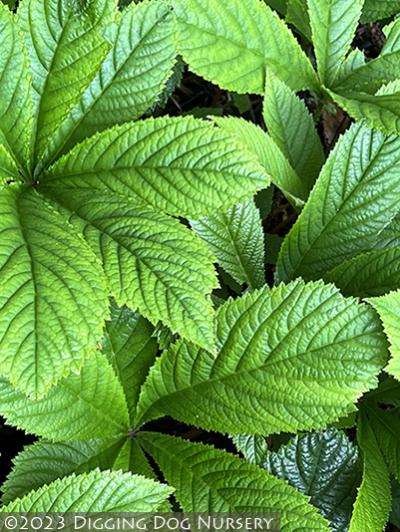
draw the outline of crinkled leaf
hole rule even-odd
[[[61,186],[48,190],[70,213],[70,222],[78,228],[101,261],[112,293],[120,305],[125,304],[135,309],[155,324],[160,320],[174,331],[178,331],[182,336],[211,350],[214,344],[213,315],[210,294],[217,282],[210,252],[200,238],[178,221],[141,203],[137,204],[128,198],[111,193],[105,194],[95,190],[80,189],[71,195]]]
[[[217,355],[215,356],[182,341],[175,344],[158,359],[143,388],[138,407],[138,418],[141,423],[165,415],[207,429],[234,434],[245,433],[271,434],[275,432],[319,428],[354,410],[353,404],[361,394],[377,384],[376,376],[386,361],[387,347],[378,318],[370,307],[355,300],[343,298],[332,285],[325,285],[321,282],[305,284],[299,280],[286,286],[281,285],[270,290],[265,288],[224,304],[217,312]]]
[[[324,517],[330,521],[330,530],[337,532],[342,532],[348,528],[353,506],[356,496],[356,489],[361,479],[361,468],[359,463],[357,450],[344,433],[334,429],[324,432],[300,435],[296,436],[287,444],[281,447],[277,452],[271,453],[266,457],[265,466],[268,471],[286,481],[301,492],[311,497],[310,502],[319,509]]]
[[[192,227],[205,242],[220,264],[239,284],[245,283],[252,289],[262,287],[265,283],[264,261],[265,263],[264,236],[259,212],[252,198],[231,208],[225,213],[218,213],[209,217],[203,217],[196,221],[191,222]]]
[[[125,397],[121,386],[113,370],[103,354],[97,353],[88,358],[79,375],[73,374],[63,380],[49,392],[45,398],[35,401],[30,401],[22,394],[18,392],[4,379],[0,379],[0,415],[6,418],[7,422],[28,432],[50,440],[63,441],[71,441],[83,439],[119,437],[128,434],[129,418]]]
[[[46,172],[43,182],[49,188],[68,191],[72,196],[83,190],[120,193],[141,200],[169,213],[187,217],[212,213],[217,209],[227,208],[251,195],[256,191],[268,185],[269,177],[251,153],[246,151],[229,135],[220,130],[209,122],[189,117],[170,118],[163,117],[124,125],[98,134],[77,146]]]
[[[253,93],[262,94],[264,90],[266,67],[276,73],[295,90],[318,87],[318,82],[310,62],[288,28],[275,12],[258,0],[231,0],[227,2],[216,2],[212,0],[173,0],[172,4],[176,15],[178,36],[178,48],[184,59],[194,72],[226,89],[241,93]]]
[[[143,477],[119,472],[101,472],[96,470],[87,474],[73,475],[57,480],[50,484],[30,493],[21,499],[17,499],[1,508],[0,512],[115,512],[145,512],[156,511],[166,500],[173,490],[167,486]]]
[[[391,16],[400,12],[400,0],[365,0],[365,3],[362,16],[362,22],[375,22]]]
[[[34,189],[5,186],[0,192],[0,270],[2,281],[2,288],[0,296],[0,371],[20,390],[31,396],[38,397],[43,395],[64,376],[73,371],[78,371],[89,354],[94,352],[101,337],[108,306],[107,292],[103,273],[100,264],[88,246],[66,221],[45,202]]]
[[[364,251],[370,250],[374,243],[379,240],[379,233],[388,225],[398,212],[400,197],[400,181],[398,177],[400,169],[400,139],[395,136],[386,136],[379,132],[371,130],[360,124],[355,124],[340,140],[324,167],[299,218],[282,245],[277,267],[279,279],[285,281],[301,276],[307,280],[316,279],[342,262]]]
[[[288,485],[259,468],[242,460],[236,456],[203,444],[193,443],[167,435],[143,432],[139,434],[139,440],[149,454],[154,458],[167,480],[176,490],[175,495],[184,512],[257,512],[261,513],[276,512],[280,513],[280,524],[282,532],[302,530],[329,531],[327,523],[317,511],[308,503],[308,499]]]
[[[241,452],[246,460],[251,463],[260,466],[264,465],[266,453],[268,452],[268,444],[264,436],[258,435],[254,435],[241,434],[231,437],[234,443],[239,452]]]

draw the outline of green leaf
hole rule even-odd
[[[2,288],[0,298],[0,371],[20,390],[33,397],[43,396],[53,385],[70,372],[79,370],[87,356],[95,351],[97,343],[101,338],[104,321],[107,315],[108,299],[103,273],[99,262],[80,236],[75,233],[70,225],[41,198],[34,189],[5,186],[0,193],[0,270],[2,278]]]
[[[254,200],[250,199],[229,209],[226,213],[217,213],[213,216],[200,218],[199,220],[191,222],[191,226],[204,241],[215,256],[222,267],[240,284],[245,283],[252,289],[259,288],[265,284],[264,261],[265,263],[264,236],[259,212],[255,205]]]
[[[192,71],[226,89],[240,93],[253,93],[262,94],[264,90],[266,68],[270,69],[282,78],[294,90],[318,87],[318,82],[311,64],[288,28],[275,12],[258,0],[232,0],[228,2],[216,2],[212,0],[172,0],[176,18],[176,23],[178,34],[178,48],[184,59],[189,65]],[[210,47],[213,51],[210,58]]]
[[[267,79],[263,115],[268,131],[274,141],[302,181],[303,190],[302,199],[306,200],[311,189],[320,171],[324,161],[324,155],[322,145],[316,130],[313,119],[303,101],[286,85],[273,75],[269,75]]]
[[[377,311],[382,322],[385,333],[390,343],[391,358],[387,367],[385,368],[387,372],[393,376],[398,380],[400,380],[400,328],[399,323],[400,301],[400,291],[397,290],[381,297],[368,299],[368,301]]]
[[[400,167],[400,138],[393,136],[387,137],[360,124],[355,124],[340,140],[331,154],[320,175],[300,216],[282,245],[277,267],[279,280],[285,281],[301,276],[306,280],[317,279],[342,262],[362,252],[370,250],[379,237],[379,233],[388,225],[398,212],[400,197],[400,182],[398,178]]]
[[[281,447],[277,452],[269,454],[266,458],[265,467],[272,474],[284,480],[301,492],[311,497],[310,502],[319,509],[324,517],[330,521],[330,530],[337,532],[343,532],[348,527],[356,494],[356,488],[359,484],[361,479],[361,470],[356,449],[344,433],[335,429],[331,429],[325,432],[300,435],[294,437],[288,444]]]
[[[365,415],[361,412],[358,423],[357,440],[363,456],[363,477],[361,485],[359,489],[350,524],[349,532],[380,532],[384,530],[391,508],[391,491],[388,470],[381,453],[373,431],[369,425]]]
[[[48,188],[63,189],[73,196],[80,190],[115,192],[144,201],[157,208],[179,216],[193,217],[229,207],[248,197],[269,184],[269,178],[252,154],[244,150],[227,134],[221,131],[209,122],[190,117],[178,118],[163,117],[124,125],[98,134],[77,146],[46,172],[43,182]]]
[[[34,91],[35,119],[33,136],[34,162],[36,163],[47,147],[49,138],[67,115],[86,87],[95,75],[109,47],[103,35],[104,29],[112,20],[115,10],[115,2],[106,0],[94,0],[85,3],[77,2],[72,3],[67,0],[25,0],[20,11],[21,25],[27,46]]]
[[[134,312],[126,307],[119,307],[112,301],[111,306],[111,319],[107,322],[102,349],[112,366],[124,390],[131,418],[135,409],[140,389],[147,375],[148,371],[155,359],[158,349],[157,340],[153,337],[154,327],[139,314]]]
[[[6,5],[0,4],[0,47],[2,51],[0,59],[0,141],[24,169],[26,165],[29,152],[28,148],[30,129],[32,118],[31,83],[28,68],[28,62],[23,49],[23,42],[19,34],[18,28],[13,15]]]
[[[304,202],[307,197],[308,191],[304,183],[290,165],[288,161],[279,148],[268,134],[256,125],[243,119],[234,117],[213,117],[212,120],[222,129],[232,136],[255,155],[270,177],[272,182],[281,190],[291,203],[298,207],[303,206]]]
[[[307,6],[307,0],[288,0],[288,3],[286,17],[285,19],[287,24],[292,24],[308,41],[312,41],[312,31],[310,25],[310,20],[308,11]]]
[[[140,442],[157,463],[166,479],[176,490],[175,495],[184,512],[252,512],[267,513],[278,512],[280,516],[280,527],[286,532],[298,530],[328,531],[327,523],[312,506],[308,504],[308,499],[283,482],[257,467],[244,461],[233,455],[206,445],[186,441],[170,436],[154,433],[141,432],[138,436]]]
[[[339,287],[344,295],[349,295],[361,297],[368,297],[381,296],[399,287],[400,285],[400,247],[372,251],[361,254],[340,264],[324,276],[325,281],[332,282]]]
[[[79,441],[69,443],[40,441],[28,446],[13,459],[13,468],[6,481],[1,488],[3,492],[2,502],[6,504],[17,498],[21,498],[28,493],[56,480],[74,473],[78,474],[89,471],[97,467],[103,470],[111,469],[120,451],[124,441],[122,439],[116,442],[101,440]]]
[[[72,194],[61,186],[49,190],[57,201],[70,212],[70,222],[83,233],[86,240],[102,262],[111,292],[120,305],[125,304],[138,311],[155,325],[160,320],[182,336],[209,349],[214,348],[213,314],[210,293],[218,285],[210,253],[200,238],[176,220],[147,206],[112,193],[105,194],[95,190],[79,189]]]
[[[114,469],[116,470],[120,469],[124,471],[131,472],[142,475],[148,478],[156,479],[156,476],[136,438],[131,438],[126,441],[117,458],[114,464]]]
[[[322,83],[327,86],[332,86],[337,76],[340,65],[345,58],[354,37],[363,6],[364,0],[308,0],[308,7],[312,32],[312,36],[318,67],[318,73]]]
[[[387,249],[393,247],[400,247],[400,217],[398,214],[391,222],[388,226],[386,226],[380,234],[379,239],[374,245],[374,249]]]
[[[387,348],[378,318],[370,307],[355,300],[343,298],[332,285],[327,286],[321,282],[305,284],[300,279],[286,286],[281,285],[270,290],[265,288],[224,304],[217,312],[217,357],[182,341],[175,344],[156,361],[142,390],[138,408],[138,424],[165,415],[206,429],[229,433],[266,434],[303,429],[321,428],[354,410],[353,404],[363,392],[377,385],[376,375],[385,363]]]
[[[172,68],[176,57],[172,17],[169,7],[161,1],[131,5],[121,13],[109,37],[112,47],[93,80],[83,93],[81,99],[74,107],[59,131],[49,150],[53,155],[68,151],[74,145],[97,132],[117,124],[137,118],[155,104],[172,73]]]
[[[16,180],[20,178],[18,167],[16,162],[13,157],[9,152],[4,146],[0,144],[0,183],[9,180]]]
[[[24,430],[50,440],[69,441],[99,438],[117,438],[128,434],[129,418],[125,397],[121,386],[113,370],[104,355],[97,353],[88,358],[79,375],[73,374],[63,380],[49,392],[45,398],[35,401],[30,401],[22,394],[18,392],[4,379],[0,379],[0,414],[7,419],[8,423]]]
[[[400,0],[365,0],[365,3],[362,16],[362,22],[375,22],[382,19],[387,18],[400,12]]]
[[[232,437],[233,442],[238,450],[238,451],[242,453],[245,459],[249,462],[255,465],[262,466],[264,465],[265,457],[268,451],[268,445],[266,440],[264,436],[256,435],[240,434]]]
[[[1,508],[0,512],[119,512],[145,512],[156,511],[168,497],[173,490],[169,487],[149,479],[120,472],[101,472],[96,470],[87,474],[73,475],[57,480],[50,484],[30,493],[21,499],[17,499],[9,504]]]

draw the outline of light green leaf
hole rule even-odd
[[[199,220],[191,222],[191,226],[204,241],[215,256],[222,267],[240,284],[245,283],[252,289],[262,287],[265,283],[264,265],[265,261],[264,236],[259,212],[252,198],[247,201],[230,208],[226,213],[217,213],[213,216],[200,218]]]
[[[17,499],[9,504],[1,508],[0,512],[120,512],[145,512],[156,511],[166,500],[173,490],[167,486],[143,477],[119,472],[101,472],[96,470],[87,474],[73,475],[57,480],[50,484],[30,493],[21,499]]]
[[[312,32],[312,36],[318,67],[318,73],[322,83],[327,86],[332,86],[336,78],[340,65],[345,58],[354,37],[363,6],[364,0],[308,0],[308,8]]]
[[[13,389],[5,379],[0,379],[0,414],[11,424],[28,432],[53,441],[71,441],[83,439],[104,438],[116,438],[128,434],[129,418],[125,397],[121,386],[116,376],[104,355],[97,353],[88,358],[79,375],[70,375],[53,388],[45,398],[35,401],[30,401],[22,394]]]
[[[162,1],[133,4],[121,13],[109,38],[113,46],[93,80],[87,88],[58,133],[49,150],[54,156],[66,151],[81,141],[97,132],[119,123],[123,123],[139,117],[155,103],[171,75],[176,54],[175,47],[172,16],[169,7]]]
[[[0,141],[8,150],[18,162],[21,167],[25,167],[29,153],[28,146],[32,116],[32,108],[30,80],[28,68],[28,62],[23,49],[23,41],[20,36],[13,15],[7,6],[0,4],[0,47],[2,51],[0,58]]]
[[[231,0],[227,2],[216,2],[212,0],[172,0],[176,16],[178,36],[178,48],[184,59],[189,65],[192,71],[226,89],[240,93],[253,93],[262,94],[264,90],[266,68],[270,69],[282,78],[294,90],[318,87],[318,82],[311,64],[291,32],[277,14],[259,0]]]
[[[192,232],[178,221],[143,204],[134,202],[128,198],[111,193],[105,194],[95,190],[80,189],[70,194],[61,186],[48,190],[57,201],[70,212],[70,222],[80,230],[96,254],[102,261],[110,289],[118,304],[137,309],[154,324],[160,320],[174,331],[208,349],[214,348],[213,314],[210,293],[218,285],[211,255],[204,243]]]
[[[379,237],[379,233],[388,225],[398,212],[400,197],[400,181],[398,177],[400,169],[400,139],[395,136],[386,136],[379,132],[371,130],[360,124],[355,124],[339,141],[322,171],[299,218],[282,245],[277,267],[279,279],[285,281],[301,276],[306,280],[317,279],[342,262],[364,251],[370,250]]]
[[[0,183],[9,180],[15,180],[20,179],[20,176],[17,164],[10,153],[4,146],[0,144]]]
[[[34,189],[5,186],[0,193],[0,268],[2,283],[0,298],[0,372],[8,378],[15,387],[33,397],[43,396],[53,385],[70,372],[79,370],[87,356],[95,351],[97,343],[101,338],[104,322],[108,312],[108,299],[103,273],[99,262],[80,236],[75,233],[70,225],[41,198]]]
[[[84,3],[65,0],[27,0],[22,3],[20,14],[21,28],[24,34],[27,47],[34,91],[35,119],[33,136],[34,162],[42,155],[47,147],[49,138],[67,115],[97,71],[109,47],[103,35],[104,29],[112,20],[116,7],[115,0],[94,0]]]
[[[73,195],[80,190],[115,192],[141,200],[157,208],[179,216],[193,217],[229,207],[252,195],[269,184],[269,177],[250,152],[243,150],[233,138],[209,122],[190,117],[178,118],[163,117],[124,125],[98,134],[79,145],[58,161],[45,175],[43,181],[47,187],[57,189],[61,188]]]
[[[280,525],[282,532],[296,531],[300,530],[329,531],[328,524],[322,517],[308,502],[307,498],[283,482],[257,467],[242,460],[236,456],[203,444],[193,443],[162,434],[141,432],[138,436],[140,442],[157,463],[167,480],[176,490],[176,497],[184,512],[250,512],[267,513],[278,512],[280,516]]]
[[[175,344],[156,361],[142,390],[138,408],[138,424],[165,415],[206,429],[229,433],[266,434],[303,429],[321,428],[354,410],[353,404],[363,393],[377,384],[376,376],[385,363],[387,351],[386,342],[378,319],[371,308],[352,299],[344,299],[332,285],[325,285],[321,282],[305,284],[300,279],[286,286],[258,290],[221,306],[217,313],[217,357],[182,341]]]
[[[400,247],[372,251],[361,254],[340,264],[324,276],[325,281],[332,282],[339,287],[344,295],[349,295],[361,297],[368,297],[381,296],[399,287],[400,285]]]
[[[298,207],[302,207],[307,196],[308,191],[303,182],[290,165],[288,161],[281,151],[269,135],[256,125],[241,118],[231,117],[213,117],[212,120],[222,129],[231,135],[239,142],[254,154],[265,169],[274,184],[279,188],[292,204]]]
[[[363,456],[363,477],[361,485],[359,489],[350,524],[349,532],[380,532],[384,530],[391,508],[391,494],[390,481],[387,467],[381,453],[374,433],[370,426],[365,416],[361,413],[358,421],[357,440]]]
[[[368,299],[368,302],[375,308],[379,315],[382,322],[385,333],[390,343],[390,351],[392,356],[386,369],[386,371],[400,381],[400,324],[399,320],[400,308],[400,291],[398,290],[380,297]]]
[[[146,378],[148,371],[155,359],[158,349],[157,340],[153,337],[154,327],[139,314],[126,307],[119,307],[112,301],[111,306],[111,319],[106,324],[105,335],[102,348],[103,352],[107,357],[120,381],[124,390],[131,417],[135,408],[140,388]]]
[[[136,438],[131,438],[126,441],[115,462],[113,468],[116,470],[120,469],[120,470],[142,475],[148,478],[156,479],[157,478],[142,449]]]
[[[310,502],[319,509],[324,517],[330,521],[330,529],[335,532],[342,532],[348,528],[353,506],[356,496],[356,488],[359,484],[361,479],[361,468],[359,463],[357,450],[344,433],[333,428],[325,432],[299,435],[294,437],[289,443],[281,447],[277,452],[269,454],[266,458],[265,467],[269,472],[278,477],[289,482],[293,487],[311,497]]]
[[[121,440],[112,442],[103,440],[78,441],[69,443],[40,441],[28,446],[13,459],[13,468],[6,481],[1,488],[3,493],[2,502],[6,504],[17,498],[21,498],[28,493],[56,480],[74,473],[80,473],[87,472],[97,467],[103,470],[111,469],[125,441]]]
[[[365,0],[365,3],[362,16],[362,22],[375,22],[391,16],[400,12],[400,0]]]
[[[305,201],[320,171],[324,161],[324,155],[322,145],[316,130],[313,119],[305,105],[290,88],[273,75],[269,75],[267,79],[263,115],[268,131],[274,141],[302,181],[303,192],[301,198]]]
[[[252,435],[241,434],[232,437],[233,442],[238,450],[238,451],[242,453],[245,459],[250,463],[260,466],[264,465],[266,455],[268,451],[268,445],[266,440],[264,436],[256,435]]]

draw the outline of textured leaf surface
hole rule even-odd
[[[361,254],[344,262],[326,274],[324,278],[327,282],[332,282],[339,287],[344,295],[351,295],[361,297],[372,297],[381,296],[393,290],[397,289],[400,285],[400,247],[377,250]]]
[[[15,180],[19,179],[19,175],[18,168],[17,164],[13,157],[10,153],[4,146],[0,144],[0,183],[4,181],[11,180]]]
[[[119,307],[112,301],[111,308],[111,319],[107,322],[102,349],[108,358],[124,390],[131,417],[135,408],[140,388],[144,381],[150,367],[153,363],[158,350],[157,340],[153,337],[154,327],[138,313],[134,312],[126,307]]]
[[[210,293],[217,285],[211,254],[200,238],[176,220],[143,204],[136,204],[127,198],[110,193],[106,195],[98,191],[78,190],[70,196],[63,188],[54,188],[49,192],[71,213],[70,222],[83,232],[85,238],[102,262],[112,293],[119,304],[126,304],[134,309],[138,308],[141,313],[155,324],[159,320],[184,337],[211,350],[214,344],[213,315]]]
[[[234,117],[213,117],[213,121],[217,123],[219,127],[231,135],[252,152],[265,169],[274,184],[283,192],[290,202],[297,206],[302,206],[307,196],[308,191],[303,182],[293,169],[284,155],[269,135],[256,125],[243,119]]]
[[[268,444],[264,436],[256,435],[252,435],[240,434],[232,438],[235,445],[239,452],[241,452],[246,460],[251,463],[259,466],[263,466],[265,461],[265,457],[268,451]]]
[[[340,140],[324,167],[303,211],[282,245],[277,267],[279,279],[285,281],[301,276],[307,280],[318,278],[345,260],[371,248],[375,241],[379,240],[379,233],[397,215],[400,196],[400,182],[398,175],[400,168],[400,139],[392,135],[388,137],[379,132],[373,131],[360,124],[355,124]]]
[[[125,397],[121,386],[115,374],[104,355],[98,353],[88,358],[79,375],[70,375],[51,390],[45,398],[35,401],[30,401],[22,394],[14,390],[5,379],[0,379],[0,414],[6,418],[7,422],[28,432],[51,440],[64,441],[70,441],[82,439],[117,437],[127,434],[129,419]]]
[[[340,64],[344,59],[349,49],[354,36],[361,13],[363,5],[363,0],[308,0],[308,4],[310,20],[312,31],[312,38],[315,50],[318,68],[318,73],[323,84],[329,86],[334,82],[338,72]]]
[[[148,512],[157,510],[168,497],[173,490],[169,487],[143,477],[119,472],[101,472],[96,470],[89,473],[76,476],[72,475],[58,480],[27,495],[21,499],[17,499],[6,506],[1,508],[0,512]]]
[[[171,74],[176,55],[174,37],[172,16],[167,5],[163,1],[147,2],[137,5],[133,3],[119,17],[111,35],[109,35],[112,47],[95,77],[72,110],[70,115],[62,126],[56,139],[56,152],[64,151],[100,130],[138,118],[155,103]]]
[[[392,355],[386,370],[400,381],[400,324],[399,320],[400,310],[400,291],[398,290],[378,298],[369,299],[369,302],[377,311],[383,324],[384,330],[390,342],[390,351]]]
[[[176,490],[176,497],[185,512],[279,512],[281,531],[286,532],[299,530],[328,531],[327,523],[321,516],[308,502],[307,498],[283,482],[257,467],[244,461],[233,455],[202,444],[196,444],[161,434],[144,432],[139,434],[139,438],[146,451],[154,458],[168,481]]]
[[[0,45],[2,52],[0,60],[0,142],[4,144],[19,162],[21,166],[25,166],[28,155],[29,129],[32,118],[32,108],[30,82],[27,60],[23,52],[23,42],[20,36],[12,14],[6,5],[0,3]]]
[[[360,415],[358,422],[357,440],[363,456],[363,478],[359,489],[350,524],[349,532],[376,532],[384,530],[391,508],[391,492],[389,476],[387,467],[381,453],[373,431],[364,415]]]
[[[245,283],[252,289],[262,287],[265,283],[264,263],[265,261],[264,236],[259,212],[255,205],[254,200],[250,199],[229,209],[226,213],[217,213],[213,216],[203,217],[196,221],[191,222],[192,227],[208,246],[217,259],[220,265],[240,284]]]
[[[269,454],[265,463],[266,470],[286,481],[301,492],[309,496],[312,504],[319,508],[324,517],[330,521],[330,530],[337,532],[342,532],[348,528],[353,506],[356,496],[356,488],[359,484],[361,479],[361,468],[359,463],[357,450],[348,439],[344,433],[332,428],[325,432],[300,435],[294,437],[288,444],[281,447],[277,452]]]
[[[286,17],[285,19],[287,23],[293,25],[311,42],[312,38],[312,31],[310,25],[310,20],[308,11],[307,6],[307,0],[288,0]]]
[[[194,72],[226,89],[241,93],[263,93],[265,84],[265,68],[270,69],[277,74],[295,90],[299,90],[318,86],[318,82],[310,63],[294,37],[279,16],[259,0],[232,0],[228,2],[215,2],[211,0],[172,0],[177,20],[178,40],[178,47],[184,59]]]
[[[99,262],[80,236],[75,233],[70,225],[57,213],[32,189],[7,186],[0,191],[0,271],[2,279],[2,288],[0,298],[0,371],[19,389],[32,396],[38,397],[46,393],[53,385],[70,372],[79,370],[87,356],[95,351],[97,343],[101,338],[104,321],[107,315],[108,300],[104,277]]]
[[[166,414],[203,428],[236,434],[240,432],[266,434],[283,431],[289,432],[301,429],[319,428],[354,410],[353,404],[363,392],[377,384],[376,375],[385,363],[387,347],[378,318],[368,306],[351,299],[344,299],[332,285],[327,286],[320,282],[305,284],[299,280],[285,286],[259,290],[219,307],[217,315],[217,345],[218,353],[216,357],[184,342],[179,342],[165,352],[152,369],[143,389],[139,404],[140,423]]]
[[[305,105],[290,88],[274,76],[268,75],[264,103],[263,116],[270,135],[301,179],[303,184],[303,191],[302,199],[306,200],[309,192],[313,185],[320,171],[324,161],[324,155],[322,145],[317,133],[312,117]]]
[[[116,442],[111,442],[103,440],[79,441],[69,443],[40,441],[28,446],[13,459],[13,468],[6,481],[2,486],[2,502],[6,504],[17,498],[20,498],[44,485],[74,473],[83,473],[95,468],[106,469],[111,469],[123,444],[123,439]]]
[[[33,143],[36,157],[42,154],[47,146],[49,137],[66,116],[85,88],[94,76],[108,48],[103,32],[107,24],[111,22],[115,5],[113,0],[94,0],[85,3],[79,2],[72,3],[67,0],[25,0],[20,11],[21,25],[27,46],[34,91],[35,115],[35,122]]]
[[[46,186],[67,191],[72,195],[81,190],[116,192],[138,199],[176,215],[191,216],[212,213],[216,210],[226,208],[248,197],[269,184],[269,178],[251,153],[245,151],[227,134],[219,130],[209,122],[189,117],[172,118],[164,117],[124,125],[98,134],[79,145],[56,163],[46,174],[44,179]]]
[[[400,12],[400,0],[365,0],[365,3],[362,16],[362,22],[374,22],[391,16]]]

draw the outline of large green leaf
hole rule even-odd
[[[80,375],[73,374],[66,378],[50,391],[45,398],[35,401],[30,401],[22,394],[18,392],[4,379],[0,379],[0,414],[7,419],[7,422],[28,432],[54,441],[72,441],[81,439],[104,438],[115,438],[127,435],[129,427],[129,417],[125,397],[121,386],[113,370],[103,354],[99,353],[89,357],[81,371]]]
[[[33,188],[6,186],[0,190],[0,268],[2,283],[0,298],[0,372],[8,378],[14,386],[31,396],[38,397],[43,395],[64,376],[73,371],[78,371],[89,354],[94,352],[101,337],[108,306],[107,292],[103,273],[99,262],[82,238],[76,234],[70,225],[41,198]]]
[[[380,532],[384,530],[391,508],[391,494],[390,481],[388,471],[377,442],[374,432],[371,428],[365,415],[362,412],[358,421],[357,440],[362,452],[363,460],[363,478],[359,489],[350,524],[349,532]]]
[[[16,500],[1,508],[0,512],[145,512],[156,511],[166,500],[173,490],[167,486],[146,478],[119,472],[101,472],[96,470],[87,474],[73,475],[57,480],[50,484],[30,493],[21,499]]]
[[[103,129],[139,117],[155,103],[172,73],[172,69],[176,54],[172,16],[169,8],[163,1],[132,4],[121,14],[109,38],[113,46],[95,77],[72,110],[70,115],[62,126],[49,150],[53,155],[67,150],[80,141]]]
[[[103,36],[104,29],[112,20],[116,5],[114,0],[93,0],[89,2],[71,2],[67,0],[25,0],[20,10],[21,26],[27,46],[34,91],[35,115],[33,142],[35,161],[42,155],[46,148],[50,137],[66,116],[95,74],[108,48],[108,44]]]
[[[265,171],[250,152],[245,151],[232,137],[209,122],[190,117],[176,118],[163,117],[124,125],[98,134],[79,145],[58,161],[46,174],[42,181],[49,188],[68,191],[72,196],[80,190],[85,190],[120,193],[147,202],[156,208],[187,217],[212,213],[217,209],[227,208],[253,194],[257,190],[268,185],[269,179]]]
[[[147,374],[155,359],[158,349],[157,340],[153,337],[154,327],[139,314],[125,307],[119,307],[112,301],[111,308],[111,319],[106,324],[105,336],[103,342],[102,350],[112,365],[124,390],[131,416],[135,408],[140,388],[144,381]]]
[[[320,171],[324,161],[324,155],[322,145],[317,133],[312,117],[305,105],[289,87],[273,75],[269,75],[267,79],[264,103],[263,116],[270,135],[301,179],[302,179],[303,189],[302,199],[306,200],[311,189]]]
[[[307,498],[283,482],[257,467],[244,461],[233,455],[212,447],[160,434],[142,432],[138,437],[145,450],[154,458],[167,480],[175,489],[176,497],[184,512],[238,512],[279,513],[281,530],[285,532],[301,530],[328,531],[327,523],[309,503]]]
[[[384,330],[390,342],[390,351],[392,355],[386,370],[397,379],[400,380],[400,325],[399,321],[400,307],[400,291],[398,290],[383,296],[369,299],[369,303],[376,309],[383,324]]]
[[[217,213],[213,216],[203,217],[191,223],[194,230],[206,243],[217,259],[220,265],[240,284],[245,283],[252,289],[262,287],[265,283],[264,261],[265,263],[264,236],[259,212],[255,205],[254,200],[250,199],[229,209],[226,213]]]
[[[316,279],[342,262],[364,251],[368,251],[379,238],[379,233],[388,225],[398,212],[400,197],[400,181],[398,177],[400,169],[400,138],[393,136],[387,136],[367,128],[361,124],[355,124],[340,140],[323,169],[299,218],[282,245],[277,266],[279,279],[285,281],[301,276],[306,279]]]
[[[381,296],[399,287],[400,285],[400,247],[376,250],[361,254],[342,263],[326,274],[324,278],[327,282],[332,282],[339,287],[344,295],[349,295],[361,297],[367,297]]]
[[[178,35],[178,47],[184,59],[193,71],[205,78],[218,84],[226,89],[241,93],[263,93],[265,84],[265,69],[270,69],[278,75],[295,90],[318,87],[318,82],[310,62],[285,24],[270,8],[258,0],[231,0],[227,2],[217,2],[213,0],[172,0],[176,16]]]
[[[2,502],[6,504],[17,498],[21,498],[28,493],[54,481],[74,473],[80,473],[87,472],[97,467],[103,470],[112,468],[125,440],[121,439],[113,442],[102,440],[79,441],[66,443],[40,441],[28,446],[13,459],[13,468],[6,481],[1,488],[3,493]]]
[[[30,78],[27,66],[27,61],[24,55],[22,38],[21,40],[17,26],[14,20],[14,16],[5,4],[0,4],[0,47],[2,51],[0,58],[0,140],[15,157],[21,167],[25,167],[29,153],[28,146],[32,114],[32,106],[30,84]]]
[[[300,435],[293,438],[288,444],[281,447],[277,452],[269,454],[266,458],[265,466],[269,472],[284,480],[303,493],[311,497],[310,502],[319,508],[324,517],[330,521],[330,530],[337,532],[347,530],[356,496],[356,488],[360,482],[361,472],[357,450],[348,439],[344,433],[334,429],[324,432]]]
[[[182,336],[209,349],[214,349],[213,314],[210,293],[218,285],[210,253],[200,238],[176,220],[141,203],[137,204],[128,198],[111,193],[107,195],[95,190],[79,189],[72,194],[61,186],[47,191],[70,212],[70,222],[83,232],[85,238],[102,262],[111,292],[120,305],[125,304],[135,309],[155,324],[160,320],[175,332],[179,332]]]
[[[376,376],[386,361],[387,346],[378,318],[369,306],[342,297],[332,285],[327,286],[321,282],[305,284],[300,279],[286,286],[281,285],[271,290],[265,288],[224,304],[217,312],[217,357],[184,342],[176,343],[158,359],[143,387],[138,409],[139,424],[164,415],[207,429],[236,434],[241,432],[265,434],[302,429],[319,428],[354,410],[354,403],[361,394],[377,384]]]

